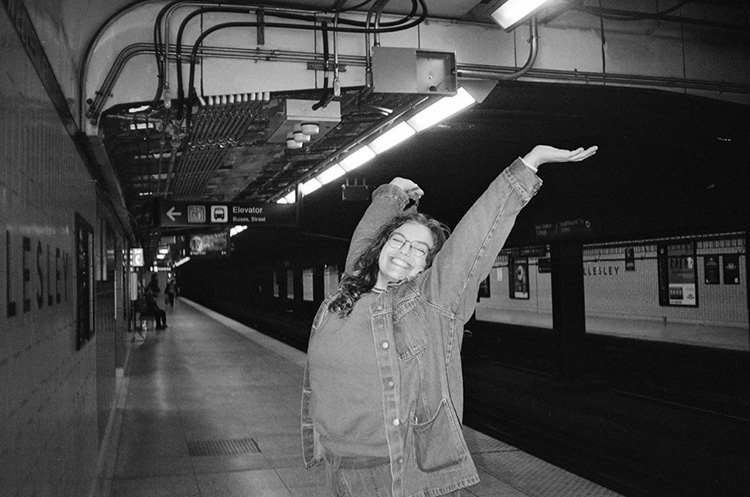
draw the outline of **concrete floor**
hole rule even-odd
[[[299,430],[299,407],[305,354],[185,300],[178,300],[174,309],[168,309],[168,329],[148,332],[145,339],[134,348],[130,366],[123,379],[118,442],[105,479],[105,497],[322,497],[326,495],[324,470],[320,466],[307,471],[303,468]],[[480,473],[481,483],[463,491],[464,496],[531,497],[591,496],[616,497],[615,493],[530,456],[515,448],[465,427],[466,437]]]

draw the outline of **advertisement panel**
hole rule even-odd
[[[509,277],[510,293],[510,298],[515,299],[529,299],[529,285],[528,262],[526,259],[510,259],[509,263],[510,279]]]
[[[658,244],[658,268],[660,305],[671,306],[698,306],[697,283],[697,271],[695,243],[690,242],[672,244],[662,243]]]
[[[228,257],[231,251],[230,244],[230,239],[229,230],[216,233],[196,233],[189,235],[188,248],[190,257]]]

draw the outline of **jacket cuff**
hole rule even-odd
[[[530,200],[538,191],[542,187],[543,182],[531,168],[525,165],[521,158],[517,158],[506,170],[513,179],[512,183],[516,189],[522,190],[522,195],[526,200]]]
[[[407,205],[409,198],[403,189],[393,184],[383,184],[374,191],[372,197],[373,202],[380,199],[391,199],[397,202],[400,211]]]

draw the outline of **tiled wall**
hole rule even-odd
[[[4,9],[0,8],[0,196],[0,496],[87,496],[96,474],[102,421],[112,402],[114,370],[112,357],[113,341],[105,345],[95,343],[99,336],[111,335],[112,323],[102,322],[92,340],[76,349],[76,263],[74,239],[75,213],[79,214],[96,229],[98,224],[95,185],[15,32]],[[99,301],[113,309],[112,297],[99,295]],[[97,363],[103,356],[106,360],[97,369]]]
[[[746,249],[743,237],[739,235],[710,240],[695,241],[697,272],[698,307],[659,305],[657,245],[652,243],[644,244],[634,243],[634,271],[625,271],[625,246],[585,247],[583,265],[586,316],[620,319],[663,321],[700,325],[705,324],[747,330],[748,322],[746,267]],[[498,258],[490,274],[490,298],[481,298],[477,308],[477,318],[481,320],[533,325],[552,328],[551,273],[539,273],[537,257],[528,258],[529,299],[514,299],[509,297],[508,266],[509,255],[503,253]],[[706,284],[705,259],[709,255],[739,255],[739,272],[740,284],[728,284],[722,275],[718,284]]]

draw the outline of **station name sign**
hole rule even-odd
[[[215,227],[239,225],[293,226],[297,224],[296,206],[292,204],[258,203],[226,202],[159,201],[159,218],[161,227]]]

